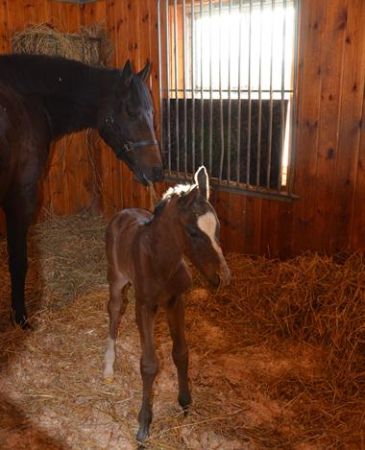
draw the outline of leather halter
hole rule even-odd
[[[126,153],[133,151],[135,149],[136,149],[148,146],[154,146],[158,145],[158,141],[156,140],[143,140],[135,142],[127,141],[123,144],[123,148]]]

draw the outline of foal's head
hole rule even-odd
[[[130,62],[128,60],[123,69],[116,74],[116,81],[110,85],[104,86],[104,93],[98,121],[99,133],[104,140],[114,151],[119,159],[123,160],[134,173],[138,180],[146,185],[151,181],[160,181],[163,177],[163,170],[160,149],[155,134],[153,123],[153,103],[146,82],[150,69],[149,63],[138,73],[133,72]]]
[[[219,243],[220,226],[218,218],[214,209],[209,202],[209,178],[206,170],[203,166],[199,168],[194,177],[195,183],[189,186],[182,186],[168,190],[164,197],[166,199],[171,198],[170,202],[173,209],[175,209],[176,214],[170,209],[170,214],[174,216],[179,224],[180,233],[176,230],[178,234],[184,253],[206,278],[212,285],[217,286],[221,283],[224,284],[229,284],[230,280],[230,273]]]

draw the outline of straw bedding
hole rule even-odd
[[[163,313],[159,315],[156,332],[161,369],[155,386],[154,415],[149,444],[150,449],[218,449],[222,450],[283,449],[359,449],[365,446],[365,263],[363,255],[334,258],[306,255],[284,262],[228,254],[227,259],[232,270],[233,280],[230,287],[212,293],[199,275],[195,273],[193,289],[186,295],[187,332],[190,349],[190,374],[194,403],[189,415],[184,417],[176,401],[176,377],[170,354],[171,346]],[[8,322],[9,279],[7,274],[5,241],[0,241],[0,365],[0,449],[134,449],[141,390],[139,371],[139,341],[134,321],[133,294],[121,324],[115,379],[110,385],[102,381],[102,362],[108,322],[105,308],[108,292],[106,281],[103,238],[105,223],[100,217],[80,215],[67,218],[56,218],[34,227],[30,241],[30,269],[27,290],[29,308],[36,331],[28,334],[12,328]]]

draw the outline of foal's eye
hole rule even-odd
[[[190,237],[195,238],[199,237],[200,235],[198,229],[196,227],[189,225],[185,228],[187,228],[188,233]]]

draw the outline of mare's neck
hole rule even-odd
[[[97,128],[98,113],[104,94],[112,90],[116,76],[116,71],[92,67],[73,61],[56,58],[50,58],[42,56],[18,55],[5,55],[0,58],[0,82],[7,84],[23,96],[32,100],[40,102],[44,109],[53,139],[69,133],[88,128]]]
[[[76,78],[71,85],[67,85],[65,90],[62,86],[62,83],[69,84],[60,76],[59,86],[60,86],[59,92],[44,95],[43,100],[48,116],[50,123],[52,138],[59,137],[74,132],[89,128],[97,129],[99,110],[100,112],[101,103],[107,89],[113,87],[114,77],[113,71],[92,68]]]

